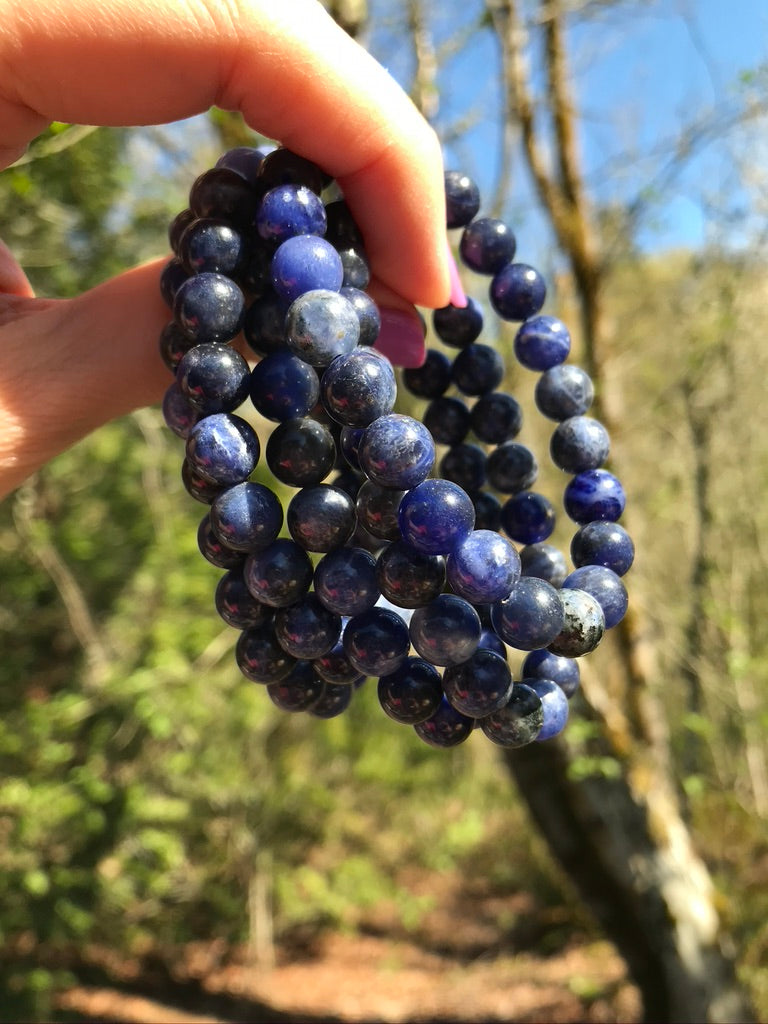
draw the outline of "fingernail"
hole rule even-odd
[[[426,351],[424,326],[417,314],[383,307],[380,311],[381,327],[374,347],[387,356],[393,364],[405,367],[420,367],[424,361]]]
[[[464,308],[468,305],[468,301],[462,286],[458,270],[450,245],[448,243],[448,261],[451,287],[450,296],[450,304],[459,308]]]

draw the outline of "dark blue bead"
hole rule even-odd
[[[234,348],[218,343],[199,344],[184,355],[177,369],[176,382],[191,404],[203,414],[234,411],[246,400],[250,390],[251,372],[247,362]]]
[[[238,278],[245,265],[248,253],[243,235],[227,222],[209,218],[193,220],[187,228],[179,241],[178,254],[187,270],[193,274],[208,272],[220,273],[233,278]]]
[[[583,415],[590,407],[594,397],[594,387],[588,374],[582,369],[573,365],[567,364],[553,367],[542,374],[536,384],[534,396],[537,407],[542,414],[551,419],[560,421],[575,415]]]
[[[227,168],[239,174],[250,184],[254,184],[257,179],[260,167],[266,155],[265,151],[256,147],[244,146],[237,146],[228,150],[220,156],[214,166]]]
[[[353,685],[363,678],[349,660],[344,649],[341,636],[330,650],[313,661],[314,670],[319,677],[326,682],[336,685]]]
[[[543,716],[543,721],[541,729],[537,737],[537,742],[542,742],[559,734],[565,728],[569,715],[569,706],[568,699],[563,691],[556,683],[551,680],[532,678],[524,678],[521,682],[525,685],[530,686],[541,700]]]
[[[610,569],[599,565],[587,565],[576,569],[565,578],[562,589],[576,589],[585,591],[596,599],[603,610],[606,628],[611,628],[619,623],[625,614],[628,606],[628,597],[626,587],[618,575]]]
[[[260,456],[260,444],[256,433],[247,421],[232,413],[215,413],[200,420],[192,427],[187,438],[186,455],[191,467],[201,476],[213,483],[231,485],[242,482],[253,472]]]
[[[210,518],[210,514],[206,513],[199,525],[197,535],[198,547],[204,558],[212,564],[223,569],[230,569],[241,567],[245,558],[245,553],[231,548],[222,542],[212,529]]]
[[[283,649],[276,639],[272,620],[264,624],[246,629],[239,636],[235,651],[235,660],[241,672],[252,681],[267,685],[279,682],[287,677],[296,664],[296,660]]]
[[[446,562],[446,577],[453,591],[473,604],[490,604],[507,596],[519,578],[521,565],[517,550],[504,538],[493,531],[476,529],[453,549]]]
[[[469,432],[471,423],[471,415],[468,406],[460,399],[448,396],[442,396],[431,401],[424,413],[423,422],[437,444],[452,445],[461,443],[466,437]]]
[[[342,455],[350,467],[358,473],[362,472],[361,471],[359,460],[359,447],[363,437],[365,429],[364,427],[353,427],[345,426],[340,429],[338,446]]]
[[[376,560],[369,552],[358,547],[342,547],[328,553],[317,563],[314,576],[315,593],[327,609],[342,615],[351,616],[364,612],[373,607],[380,596],[376,573]]]
[[[332,434],[326,426],[311,417],[299,417],[280,423],[273,431],[267,443],[265,455],[268,466],[276,478],[287,485],[300,488],[320,484],[333,469],[336,457],[336,447]]]
[[[316,405],[319,398],[319,379],[314,369],[305,361],[285,350],[280,350],[272,353],[259,361],[252,372],[250,389],[251,399],[256,410],[267,419],[282,422],[293,418],[306,416]]]
[[[501,502],[496,496],[486,491],[477,491],[469,494],[475,510],[475,529],[491,530],[497,533],[500,528]]]
[[[552,316],[542,315],[529,318],[520,326],[514,341],[514,351],[516,357],[522,366],[535,371],[545,371],[564,362],[570,353],[571,343],[570,334],[562,321]]]
[[[354,692],[354,686],[325,683],[320,699],[309,708],[309,714],[317,718],[328,720],[339,716],[346,711],[352,699]]]
[[[475,719],[463,714],[456,709],[443,697],[441,704],[432,716],[412,727],[420,739],[429,745],[438,748],[448,748],[456,746],[466,741],[475,729]]]
[[[437,480],[426,480],[406,494],[401,501],[398,516],[402,538],[413,547],[425,554],[448,554],[472,532],[475,516],[474,507],[466,492],[449,481]]]
[[[169,308],[173,309],[176,296],[180,287],[189,279],[190,275],[179,258],[173,257],[165,266],[161,272],[159,285],[162,298]]]
[[[449,448],[440,461],[440,476],[453,482],[468,492],[479,492],[485,484],[486,478],[486,463],[487,459],[485,451],[477,445],[462,443]]]
[[[532,677],[554,681],[561,688],[569,699],[580,686],[580,671],[578,663],[575,659],[557,655],[545,649],[539,649],[529,653],[523,661],[520,670],[522,677],[528,678]]]
[[[309,710],[318,702],[324,691],[325,687],[324,681],[316,675],[313,669],[313,663],[308,661],[298,661],[288,675],[278,683],[268,684],[267,692],[273,704],[281,710],[288,712],[296,713]]]
[[[569,569],[566,559],[562,552],[555,546],[542,542],[524,546],[520,551],[522,575],[542,579],[548,582],[555,588],[560,588],[564,579],[568,575]]]
[[[499,746],[510,748],[518,748],[533,742],[540,734],[544,719],[542,702],[538,694],[527,683],[514,683],[507,702],[502,708],[483,719],[480,726],[486,737]]]
[[[501,220],[486,217],[478,218],[466,226],[462,234],[459,247],[459,254],[465,265],[477,273],[494,275],[514,259],[516,248],[516,238],[511,229]]]
[[[357,315],[359,323],[359,346],[373,346],[377,339],[381,328],[381,317],[378,307],[373,299],[365,292],[357,288],[341,285],[340,294],[350,302]]]
[[[188,396],[182,392],[176,380],[168,388],[163,397],[161,410],[165,424],[174,434],[186,440],[192,428],[202,416],[201,412],[190,402]]]
[[[415,657],[408,657],[402,665],[392,673],[382,676],[378,682],[377,689],[379,702],[388,716],[398,723],[414,725],[425,720],[435,713],[444,698],[440,675],[432,665],[422,659]]]
[[[174,254],[178,255],[178,249],[181,238],[189,225],[198,218],[191,209],[187,208],[178,213],[171,221],[168,228],[168,237],[171,249],[173,250]]]
[[[309,593],[298,602],[288,607],[280,609],[275,616],[275,632],[279,643],[290,654],[299,659],[316,659],[330,651],[341,636],[341,616],[327,609],[313,593]]]
[[[564,619],[562,603],[557,590],[544,580],[531,577],[521,577],[507,598],[493,604],[491,611],[492,624],[497,633],[506,644],[517,649],[528,651],[547,646],[562,631]]]
[[[493,393],[481,396],[473,406],[471,412],[471,428],[479,440],[489,444],[497,445],[513,439],[520,431],[523,419],[520,405],[513,397],[504,393]]]
[[[626,530],[617,523],[606,521],[594,521],[581,526],[572,539],[570,547],[571,556],[574,566],[579,567],[587,565],[601,565],[612,570],[619,576],[623,576],[633,564],[635,551],[633,542]]]
[[[218,495],[228,488],[224,485],[212,482],[200,476],[185,457],[182,464],[181,475],[183,486],[194,499],[204,504],[211,505]]]
[[[468,716],[481,719],[507,705],[513,684],[511,671],[505,659],[492,651],[485,649],[478,649],[464,662],[446,668],[443,674],[443,688],[448,701],[458,710]]]
[[[500,493],[509,494],[528,489],[536,480],[538,473],[538,465],[531,451],[526,446],[510,440],[496,447],[488,456],[486,467],[488,482],[493,489]]]
[[[459,307],[450,305],[435,310],[432,315],[432,323],[436,334],[446,345],[456,348],[463,348],[475,342],[482,332],[484,321],[482,308],[478,302],[469,296],[466,307]]]
[[[243,326],[243,334],[250,347],[258,354],[266,356],[284,347],[285,308],[270,286],[269,290],[250,305],[245,314]]]
[[[581,524],[596,520],[613,521],[619,519],[624,510],[626,500],[623,488],[618,479],[606,470],[595,469],[580,473],[571,480],[565,489],[563,500],[566,512],[571,519]]]
[[[338,199],[326,204],[327,227],[325,237],[339,249],[349,245],[354,246],[363,244],[362,234],[345,200]]]
[[[262,239],[276,243],[280,243],[291,237],[298,235],[324,235],[326,228],[326,217],[324,204],[318,195],[305,186],[293,184],[283,184],[270,189],[263,195],[256,219],[256,229]]]
[[[346,355],[353,351],[358,344],[360,332],[360,320],[352,304],[338,292],[319,288],[300,295],[291,305],[286,316],[285,327],[286,344],[293,353],[315,367],[325,368],[337,357]]]
[[[353,287],[363,291],[370,283],[370,267],[366,255],[361,248],[350,247],[338,250],[343,269],[342,288]]]
[[[162,329],[158,342],[158,347],[160,355],[164,363],[172,373],[176,373],[178,365],[185,353],[195,346],[196,342],[188,337],[175,322],[171,321]]]
[[[189,205],[198,218],[218,218],[244,228],[250,228],[255,217],[258,207],[258,194],[250,184],[237,172],[227,167],[211,168],[199,176],[192,185],[189,197]]]
[[[490,286],[489,293],[492,306],[502,319],[510,321],[523,321],[539,312],[546,298],[546,285],[541,275],[533,268],[525,264],[517,263],[509,263],[494,276]]]
[[[396,606],[406,608],[417,608],[430,603],[442,592],[445,581],[445,562],[442,556],[422,554],[411,547],[401,540],[397,540],[385,547],[379,554],[377,560],[377,579],[383,596]]]
[[[328,415],[337,422],[345,426],[366,427],[380,416],[390,412],[394,406],[397,390],[396,380],[392,366],[387,358],[372,348],[359,347],[347,355],[335,359],[324,372],[321,381],[321,398]]]
[[[277,538],[283,523],[283,511],[279,499],[268,487],[254,482],[246,481],[226,489],[214,499],[210,512],[212,528],[221,541],[232,549],[247,552],[266,547]]]
[[[284,147],[280,147],[269,152],[259,166],[257,178],[257,184],[263,192],[282,184],[290,184],[303,185],[319,195],[329,182],[324,172],[313,162]]]
[[[552,434],[550,445],[550,452],[554,464],[566,472],[575,474],[600,467],[609,456],[610,442],[607,430],[598,420],[585,416],[574,416],[560,422]]]
[[[563,629],[547,647],[552,653],[571,658],[577,658],[589,653],[597,647],[605,633],[605,617],[602,607],[593,595],[582,589],[568,588],[564,585],[559,592],[563,607],[564,619]]]
[[[390,609],[379,607],[374,607],[351,618],[344,628],[343,639],[344,649],[349,659],[362,675],[375,677],[388,675],[401,666],[407,658],[410,644],[408,628],[402,617]]]
[[[325,239],[312,235],[297,235],[284,241],[277,249],[272,260],[272,281],[275,292],[283,302],[286,309],[303,293],[311,290],[322,289],[338,292],[343,282],[343,270],[340,258],[333,246]]]
[[[402,414],[392,413],[380,417],[367,427],[359,448],[360,467],[368,478],[381,486],[401,490],[413,488],[425,480],[434,465],[435,455],[435,445],[429,430],[416,419]]]
[[[275,608],[286,607],[299,601],[308,591],[313,578],[313,565],[308,553],[291,540],[279,538],[262,550],[251,553],[246,560],[243,572],[246,583],[252,594],[259,600]]]
[[[477,184],[469,176],[462,172],[453,170],[445,170],[444,183],[446,203],[446,226],[450,229],[466,226],[475,217],[480,207],[480,194]]]
[[[466,348],[457,355],[452,364],[452,379],[459,391],[468,396],[478,396],[494,391],[503,380],[505,367],[502,357],[496,349],[488,345],[477,343]]]
[[[451,369],[452,363],[446,355],[437,349],[428,349],[423,364],[418,367],[411,367],[404,369],[402,374],[403,384],[410,393],[418,397],[429,399],[440,397],[448,388],[451,382]]]
[[[478,650],[490,650],[506,660],[508,656],[507,649],[505,645],[492,628],[483,627],[481,631],[480,639],[478,643]]]
[[[355,502],[347,493],[335,486],[322,484],[302,489],[292,497],[287,510],[287,525],[293,539],[305,549],[314,552],[328,552],[341,546],[349,540],[356,526]]]
[[[454,594],[441,594],[427,605],[417,608],[412,614],[409,627],[412,645],[421,657],[435,665],[451,665],[466,660],[477,649],[481,631],[480,619],[476,611],[469,602]]]
[[[512,540],[525,545],[538,543],[547,539],[553,532],[556,522],[556,515],[554,507],[548,499],[539,493],[525,490],[518,492],[505,502],[501,510],[501,526]]]
[[[215,590],[214,601],[217,612],[226,623],[234,628],[245,629],[264,624],[271,620],[273,610],[255,599],[248,589],[243,578],[242,568],[238,567],[227,572],[222,576]]]
[[[173,306],[174,319],[184,332],[198,343],[213,342],[225,343],[235,338],[243,326],[245,303],[241,289],[229,278],[217,273],[202,273],[189,278],[180,285],[174,297]]]
[[[381,540],[395,541],[400,539],[398,512],[400,503],[405,491],[383,487],[372,480],[366,480],[357,493],[356,506],[358,522],[374,537]]]

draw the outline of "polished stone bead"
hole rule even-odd
[[[201,477],[186,458],[182,461],[181,474],[181,479],[184,487],[189,495],[199,502],[209,505],[226,489],[226,485],[216,484]]]
[[[195,219],[187,228],[180,239],[177,251],[180,259],[191,275],[207,272],[220,273],[237,280],[245,265],[247,254],[247,247],[244,235],[228,222],[212,218]]]
[[[442,396],[431,401],[424,413],[423,421],[436,443],[447,445],[455,445],[463,442],[469,432],[471,424],[471,414],[469,408],[463,400],[450,396]]]
[[[509,263],[495,274],[491,282],[489,294],[493,308],[503,320],[514,321],[523,321],[539,312],[546,298],[546,285],[540,273],[532,267],[521,263]]]
[[[606,622],[603,610],[597,599],[585,590],[566,588],[565,583],[560,592],[560,598],[563,606],[564,618],[563,629],[547,647],[554,654],[571,658],[577,658],[589,653],[597,647],[604,634]]]
[[[520,576],[521,565],[518,553],[512,544],[496,532],[476,529],[455,547],[446,560],[446,574],[448,582],[455,593],[473,604],[488,604],[507,597]]]
[[[353,685],[363,678],[348,658],[343,646],[343,640],[341,636],[330,650],[313,661],[314,670],[319,677],[326,682],[336,685]]]
[[[411,489],[424,481],[433,467],[435,458],[435,445],[429,430],[415,418],[401,414],[391,413],[380,417],[368,426],[359,446],[359,456],[361,468],[368,478],[381,486],[399,490]]]
[[[556,524],[556,515],[554,507],[548,499],[539,493],[525,490],[511,496],[503,505],[501,511],[501,526],[512,540],[524,545],[536,544],[545,541],[552,533]]]
[[[364,250],[351,246],[338,250],[343,269],[343,275],[342,288],[353,287],[362,290],[366,289],[370,283],[370,266]]]
[[[451,446],[440,461],[440,477],[452,481],[467,492],[479,492],[485,484],[486,478],[486,453],[479,445],[464,443]]]
[[[265,151],[259,148],[250,146],[237,146],[231,148],[222,154],[217,160],[215,166],[227,168],[237,173],[252,185],[256,182],[260,167],[266,155]]]
[[[532,688],[541,700],[543,719],[541,730],[536,738],[537,742],[541,742],[551,738],[562,732],[567,722],[569,715],[569,706],[568,699],[562,689],[552,680],[533,678],[523,678],[522,683]]]
[[[288,529],[293,539],[305,549],[314,552],[328,552],[341,546],[350,539],[356,525],[355,502],[347,493],[335,486],[322,484],[304,488],[294,495],[288,506],[286,517]]]
[[[466,348],[457,355],[452,364],[452,380],[459,391],[468,396],[480,396],[495,391],[503,380],[505,367],[503,359],[498,350],[488,345],[477,343]]]
[[[161,272],[159,285],[162,298],[169,308],[173,309],[176,295],[180,287],[189,279],[190,275],[178,257],[174,257],[168,261]],[[185,331],[185,335],[196,344],[198,339],[194,335],[190,335]]]
[[[281,504],[275,493],[262,484],[246,481],[226,489],[213,500],[210,515],[212,528],[217,537],[231,549],[248,552],[266,547],[277,538],[283,523],[283,512]]]
[[[523,420],[522,410],[515,398],[504,393],[500,392],[480,396],[471,411],[471,428],[479,440],[486,443],[498,445],[511,440],[519,433]]]
[[[284,306],[269,284],[269,289],[253,301],[246,311],[243,324],[243,334],[250,347],[259,355],[265,356],[284,349],[284,333],[285,311]]]
[[[528,651],[547,646],[562,631],[564,620],[563,606],[557,590],[544,580],[531,577],[520,577],[508,597],[493,604],[491,612],[492,624],[497,633],[506,644],[517,649]]]
[[[590,377],[583,369],[570,364],[556,366],[543,373],[536,384],[534,392],[535,401],[539,411],[548,418],[559,421],[575,415],[583,415],[591,406],[594,396],[594,387]]]
[[[345,712],[350,704],[355,690],[354,686],[340,685],[325,683],[319,700],[309,708],[309,714],[314,717],[326,720],[337,717]]]
[[[243,578],[242,566],[227,572],[222,576],[215,590],[214,601],[217,612],[226,623],[234,628],[245,629],[264,624],[272,619],[273,609],[255,599],[247,587]]]
[[[454,594],[441,594],[427,605],[417,608],[413,613],[410,623],[411,643],[420,656],[434,665],[451,665],[466,660],[477,649],[481,631],[480,619],[476,611],[469,602]]]
[[[336,457],[336,445],[329,429],[312,417],[298,417],[280,423],[273,431],[267,443],[265,454],[267,463],[274,476],[283,483],[298,488],[312,486],[321,483],[333,469]]]
[[[585,591],[597,601],[602,609],[605,617],[605,628],[612,628],[620,622],[626,613],[628,605],[628,595],[625,585],[618,575],[610,569],[600,565],[588,565],[576,569],[566,577],[563,583],[563,590],[574,589]]]
[[[398,514],[402,539],[424,554],[448,554],[471,533],[474,526],[475,515],[473,503],[466,492],[449,481],[431,479],[425,481],[408,492],[401,501]]]
[[[377,688],[378,698],[382,708],[388,716],[398,723],[414,725],[425,720],[435,713],[444,698],[440,675],[432,665],[418,657],[408,657],[400,667],[393,672],[379,678]]]
[[[484,649],[492,651],[507,661],[508,653],[506,646],[491,627],[483,626],[478,644],[478,650]]]
[[[384,487],[371,480],[366,480],[357,492],[356,509],[358,522],[375,538],[388,541],[400,540],[400,534],[398,514],[400,502],[406,491]]]
[[[189,206],[199,218],[218,218],[233,224],[248,228],[252,225],[258,209],[258,194],[242,175],[227,167],[210,168],[198,176],[190,189]]]
[[[308,591],[312,581],[313,567],[309,554],[291,540],[279,538],[262,550],[251,553],[246,560],[244,568],[244,578],[251,593],[259,600],[275,608],[286,607],[299,601]]]
[[[161,409],[165,425],[175,434],[186,441],[192,428],[202,416],[201,411],[191,403],[187,395],[183,393],[176,380],[167,389],[163,397]]]
[[[465,715],[452,706],[444,696],[438,708],[428,719],[416,724],[413,728],[419,738],[430,746],[438,748],[448,748],[456,746],[466,741],[475,729],[475,719]]]
[[[486,467],[488,482],[493,489],[503,494],[509,494],[528,489],[536,480],[538,473],[538,465],[531,451],[526,446],[510,440],[496,447],[488,456]]]
[[[519,748],[536,740],[541,731],[544,720],[542,702],[539,696],[526,682],[514,684],[505,705],[482,720],[479,725],[486,737],[499,746],[510,748]]]
[[[280,644],[288,653],[299,659],[316,659],[329,652],[341,636],[341,618],[339,614],[332,612],[323,605],[314,593],[309,593],[296,603],[288,607],[282,608],[275,614],[275,633]]]
[[[521,565],[521,575],[529,577],[534,577],[545,580],[558,590],[569,571],[567,560],[561,551],[553,545],[543,542],[524,546],[520,551]]]
[[[316,372],[307,362],[285,350],[278,350],[261,359],[252,371],[250,387],[251,399],[256,410],[267,419],[279,422],[308,415],[317,404],[319,397],[319,380]]]
[[[276,638],[272,620],[264,624],[246,629],[241,633],[236,645],[235,654],[236,662],[242,673],[252,681],[263,684],[277,683],[286,678],[295,666],[296,660],[283,649]]]
[[[194,340],[188,337],[184,332],[174,321],[170,321],[161,331],[158,342],[158,347],[161,358],[170,371],[175,374],[179,363],[184,355],[197,344]]]
[[[374,607],[352,617],[344,628],[343,637],[344,649],[350,661],[362,675],[377,677],[390,674],[403,664],[408,655],[409,647],[408,627],[402,617],[390,609],[379,607]]]
[[[475,529],[485,529],[497,532],[500,528],[501,503],[497,497],[488,491],[469,492],[475,511]]]
[[[380,596],[376,572],[376,561],[373,555],[359,547],[341,547],[324,555],[315,568],[314,579],[315,592],[320,600],[329,610],[345,616],[357,615],[373,607]]]
[[[216,413],[199,420],[190,430],[186,445],[186,457],[191,467],[200,476],[212,483],[226,486],[242,482],[253,472],[260,456],[260,444],[257,434],[247,421],[232,413]]]
[[[445,581],[445,561],[442,556],[424,554],[416,550],[401,540],[397,540],[382,549],[377,558],[377,579],[382,595],[396,606],[404,608],[417,608],[428,604],[442,592]]]
[[[403,384],[411,394],[424,399],[433,399],[442,396],[451,384],[451,369],[452,363],[444,353],[436,349],[428,349],[424,361],[421,366],[404,369],[402,374]]]
[[[205,513],[198,527],[197,538],[199,550],[205,559],[218,568],[229,569],[241,567],[245,559],[245,553],[231,548],[220,540],[211,527],[210,513]]]
[[[262,239],[278,244],[295,235],[324,235],[326,228],[326,217],[324,204],[318,195],[304,185],[288,184],[280,184],[269,190],[263,195],[256,219],[256,230]]]
[[[176,372],[176,382],[192,406],[204,415],[220,412],[231,412],[238,408],[247,398],[250,390],[251,372],[248,363],[235,349],[219,343],[198,344],[182,357]]]
[[[619,576],[623,576],[633,564],[635,551],[633,541],[625,529],[617,523],[605,521],[595,521],[582,525],[571,540],[570,551],[574,566],[579,567],[587,565],[601,565],[612,570]]]
[[[463,227],[471,222],[479,210],[480,206],[480,193],[476,182],[469,176],[462,172],[448,169],[444,174],[444,186],[446,202],[446,225],[448,229]]]
[[[273,704],[281,710],[294,713],[306,711],[315,705],[323,694],[325,687],[324,681],[315,674],[312,661],[300,660],[295,665],[289,674],[282,681],[267,685],[267,692]]]
[[[511,229],[502,221],[496,218],[484,217],[477,218],[465,227],[460,240],[459,254],[463,263],[476,273],[494,275],[514,259],[516,248],[516,238]]]
[[[343,285],[339,294],[349,301],[357,314],[359,325],[359,346],[373,346],[378,338],[381,327],[381,317],[379,309],[374,300],[365,292],[357,288]]]
[[[514,353],[520,364],[528,369],[536,371],[546,371],[564,362],[570,353],[571,339],[566,325],[556,317],[542,315],[529,318],[520,326],[514,340]]]
[[[553,680],[561,688],[569,699],[580,686],[580,671],[578,661],[572,658],[555,654],[546,649],[538,649],[527,654],[521,665],[520,673],[523,678],[530,677]]]
[[[285,323],[285,338],[288,349],[314,367],[325,368],[337,357],[349,354],[358,346],[360,331],[360,321],[354,306],[342,294],[324,289],[316,289],[302,293],[291,305],[287,313]]]
[[[552,434],[550,445],[550,453],[554,464],[564,471],[573,474],[599,468],[607,459],[610,448],[610,438],[604,425],[597,420],[586,416],[574,416],[560,422]]]
[[[343,282],[343,270],[340,258],[335,248],[326,239],[313,235],[296,235],[285,240],[277,249],[272,259],[271,270],[273,288],[286,309],[302,294],[312,290],[321,289],[338,292]]]
[[[565,489],[563,499],[566,512],[570,518],[581,524],[597,520],[614,521],[621,517],[625,506],[625,495],[621,484],[617,478],[606,470],[594,469],[580,473],[572,479]]]
[[[276,186],[287,184],[304,185],[319,196],[329,181],[328,177],[316,163],[284,147],[278,147],[267,154],[258,169],[256,184],[262,193]]]
[[[505,659],[489,649],[478,649],[467,659],[458,664],[447,667],[443,674],[443,688],[448,701],[458,710],[464,714],[474,718],[482,718],[502,708],[508,701],[513,684],[511,671]]]
[[[446,345],[456,348],[464,348],[475,342],[482,332],[484,321],[482,308],[478,302],[469,296],[465,307],[458,307],[451,305],[435,310],[432,316],[433,327],[436,334]]]
[[[216,273],[202,273],[190,277],[178,287],[173,300],[174,320],[189,337],[198,343],[225,342],[233,340],[241,330],[244,321],[245,301],[242,291],[234,281],[224,275]]]
[[[343,426],[366,427],[379,417],[388,413],[393,409],[397,392],[396,380],[392,366],[388,359],[373,348],[359,347],[345,356],[340,356],[331,363],[323,374],[321,382],[321,398],[328,415]]]

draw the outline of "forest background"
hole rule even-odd
[[[234,634],[212,611],[217,571],[200,559],[195,536],[202,512],[180,483],[181,445],[151,408],[102,429],[48,466],[0,506],[0,935],[0,1021],[74,1019],[65,995],[96,980],[131,991],[180,996],[173,984],[192,947],[215,946],[218,965],[237,962],[256,972],[330,934],[364,935],[383,928],[422,942],[446,877],[456,878],[464,912],[492,898],[488,935],[472,956],[518,952],[522,933],[541,958],[603,939],[620,955],[637,996],[631,1012],[607,1002],[615,1020],[768,1020],[768,682],[766,349],[763,340],[768,197],[766,20],[757,3],[733,6],[744,51],[709,42],[714,5],[665,2],[350,2],[331,5],[339,21],[387,64],[441,133],[449,163],[478,176],[488,212],[505,216],[519,235],[519,258],[542,268],[551,284],[547,307],[574,327],[574,360],[589,368],[599,386],[595,411],[612,431],[611,464],[629,491],[626,519],[639,553],[628,576],[632,613],[589,660],[564,739],[506,756],[476,738],[450,752],[433,751],[385,717],[365,686],[344,717],[328,722],[280,713],[235,669]],[[54,125],[0,181],[0,223],[40,294],[69,296],[166,247],[165,226],[185,202],[190,182],[225,148],[252,139],[237,119],[218,111],[184,124],[135,131]],[[511,368],[508,383],[528,411],[524,437],[540,452],[548,439],[531,404],[533,374]],[[585,1016],[601,991],[598,968],[569,980]],[[502,329],[487,339],[509,354],[512,334]],[[519,1019],[512,989],[500,1019]],[[558,474],[544,469],[546,487],[559,489]],[[636,87],[618,89],[617,67]],[[661,76],[681,88],[660,94]],[[128,981],[118,965],[139,964]],[[554,539],[568,548],[565,522]]]

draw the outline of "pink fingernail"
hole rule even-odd
[[[468,305],[468,301],[463,289],[460,279],[458,269],[449,243],[447,245],[449,270],[451,287],[450,294],[450,304],[459,308],[464,308]]]
[[[405,367],[417,367],[423,364],[426,352],[424,325],[415,313],[411,314],[401,310],[380,308],[381,324],[380,331],[374,347],[388,357],[393,364]]]

